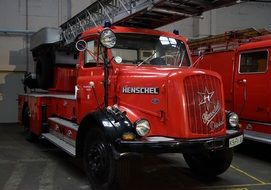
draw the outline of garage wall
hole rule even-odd
[[[29,31],[36,31],[45,26],[56,27],[81,10],[92,3],[95,0],[1,0],[0,2],[0,123],[4,123],[17,122],[17,95],[24,92],[21,83],[21,79],[26,71],[34,71],[34,67],[31,54],[29,50],[29,36],[23,33],[18,33],[18,31],[22,32]]]
[[[271,16],[271,2],[265,3],[248,2],[246,3],[241,3],[233,6],[221,8],[216,10],[209,11],[203,14],[203,19],[197,18],[189,18],[182,21],[177,22],[171,25],[169,25],[159,28],[165,31],[172,31],[176,29],[180,30],[181,34],[188,37],[203,37],[211,35],[223,33],[226,31],[255,27],[256,29],[265,28],[271,30],[271,24],[270,20]]]

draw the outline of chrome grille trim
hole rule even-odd
[[[211,134],[222,130],[225,123],[225,116],[223,112],[222,105],[223,104],[221,86],[221,81],[217,77],[209,75],[203,74],[199,74],[195,75],[189,76],[184,79],[184,86],[186,102],[186,106],[189,124],[189,128],[192,133],[197,134]]]

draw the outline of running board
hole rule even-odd
[[[74,157],[76,156],[76,154],[75,147],[71,145],[60,139],[54,135],[49,133],[43,133],[42,135],[43,137],[57,146],[62,149],[70,155]]]
[[[244,130],[244,138],[247,139],[263,143],[270,144],[271,144],[271,135],[269,134],[267,134],[259,132],[252,131],[248,130]]]
[[[67,127],[75,131],[78,131],[78,127],[80,127],[75,123],[71,122],[67,120],[56,117],[51,117],[47,119],[52,122],[53,122],[62,126]]]

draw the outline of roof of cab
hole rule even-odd
[[[113,32],[118,33],[131,33],[140,34],[153,35],[166,36],[172,38],[178,39],[182,41],[187,41],[187,38],[183,37],[184,36],[177,35],[173,33],[156,30],[150,29],[137,28],[131,27],[115,26],[111,26],[110,28]],[[100,26],[96,26],[98,27],[91,28],[82,33],[81,38],[85,38],[96,34],[98,35],[104,28],[105,27]]]
[[[240,51],[244,51],[258,49],[265,49],[271,47],[271,35],[270,38],[266,38],[262,40],[258,41],[250,42],[242,45],[236,50]]]

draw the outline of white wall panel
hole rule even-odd
[[[28,71],[33,71],[34,67],[26,36],[21,34],[17,35],[8,33],[0,33],[0,123],[13,122],[17,122],[17,94],[23,92],[23,88],[21,81],[23,75],[28,67]],[[59,26],[62,22],[66,21],[68,17],[72,15],[72,4],[83,3],[76,0],[0,0],[0,29],[12,31],[21,30],[31,30],[36,31],[45,26],[55,27]]]

